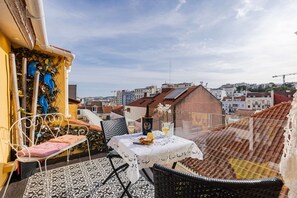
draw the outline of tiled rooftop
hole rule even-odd
[[[128,106],[145,107],[149,104],[150,110],[150,111],[158,106],[159,103],[166,104],[168,104],[172,106],[175,106],[186,100],[186,98],[191,98],[192,95],[189,95],[195,91],[195,90],[199,91],[203,90],[203,93],[207,93],[204,96],[206,95],[207,101],[214,100],[216,103],[221,105],[221,102],[206,89],[201,85],[197,86],[194,86],[186,88],[186,90],[180,95],[176,97],[178,98],[173,99],[169,98],[171,99],[165,98],[167,97],[175,90],[178,88],[166,88],[162,90],[162,92],[152,97],[145,97],[137,100],[126,105]],[[213,111],[209,110],[207,111],[211,112]],[[150,112],[150,115],[152,115],[152,112]]]
[[[284,126],[287,120],[287,115],[291,107],[290,102],[286,102],[272,107],[255,114],[248,118],[243,119],[237,122],[230,124],[223,128],[215,130],[208,135],[197,139],[196,141],[199,147],[206,147],[204,151],[204,159],[202,162],[194,159],[188,159],[183,161],[183,164],[186,165],[195,171],[202,175],[218,178],[226,178],[230,179],[243,177],[232,167],[236,159],[239,165],[243,165],[246,170],[246,178],[261,177],[267,177],[278,172],[277,165],[279,164],[282,153],[284,137],[283,139]],[[260,169],[255,172],[253,167],[251,165],[245,164],[246,161],[254,164],[269,163],[271,166],[271,171],[267,171],[267,169]],[[253,137],[249,136],[252,132]]]
[[[189,158],[182,161],[183,165],[184,165],[201,175],[214,178],[236,179],[259,178],[271,177],[279,174],[278,165],[282,156],[284,137],[284,127],[287,121],[287,116],[291,108],[291,102],[285,102],[279,104],[236,122],[220,128],[216,129],[204,136],[197,138],[196,142],[199,147],[203,149],[204,157],[203,161]]]
[[[160,93],[152,97],[147,97],[141,98],[135,101],[128,104],[128,106],[132,106],[145,107],[150,103],[150,107],[156,108],[159,103],[174,105],[185,98],[187,96],[193,91],[199,87],[200,86],[192,86],[194,87],[189,87],[185,92],[176,99],[175,100],[169,99],[165,99],[166,96],[173,91],[174,91],[175,88],[167,88],[162,91],[162,93]]]
[[[101,127],[100,127],[96,125],[89,124],[81,120],[71,119],[69,119],[69,123],[71,124],[82,125],[89,127],[90,130],[94,130],[101,131]]]
[[[124,106],[122,105],[118,105],[120,106],[115,106],[112,111],[113,113],[124,116]]]
[[[111,113],[111,112],[113,108],[112,106],[104,106],[102,107],[103,109],[103,113]]]
[[[274,105],[278,104],[282,102],[292,101],[293,100],[293,96],[295,92],[296,91],[275,91],[274,94]]]

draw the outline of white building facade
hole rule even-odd
[[[134,89],[135,100],[142,98],[146,96],[149,97],[157,93],[158,93],[158,89],[157,86],[153,85],[152,86],[148,86],[144,88],[138,88]]]
[[[241,96],[239,97],[224,97],[222,101],[222,107],[225,113],[227,114],[234,113],[236,110],[241,109],[245,109],[246,107],[246,98],[245,96]]]
[[[219,100],[222,101],[224,97],[228,96],[227,95],[225,90],[223,89],[210,89],[210,91],[212,94],[213,95]]]
[[[262,110],[270,107],[273,106],[274,103],[273,98],[273,91],[272,93],[262,92],[250,92],[252,93],[247,93],[246,102],[246,109],[257,110]]]

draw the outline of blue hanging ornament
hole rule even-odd
[[[39,99],[38,101],[40,106],[43,108],[43,113],[46,114],[47,114],[48,106],[49,106],[48,103],[47,98],[46,100],[45,95],[42,95]]]
[[[32,61],[34,62],[31,62],[28,66],[27,76],[30,77],[34,77],[36,71],[38,70],[36,66],[37,66],[38,62]]]
[[[45,84],[49,87],[50,91],[50,94],[53,95],[53,90],[55,86],[54,80],[53,80],[51,75],[50,73],[46,73],[43,78],[44,84]]]

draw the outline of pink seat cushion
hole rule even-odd
[[[18,156],[23,157],[28,157],[30,152],[31,157],[45,157],[57,152],[69,146],[69,143],[61,143],[49,142],[45,142],[38,145],[33,145],[35,146],[28,147],[28,150],[24,148],[20,151],[17,152]],[[28,151],[29,149],[29,153]]]
[[[59,137],[58,137],[54,139],[50,139],[49,142],[63,143],[67,143],[72,144],[76,143],[84,139],[86,139],[86,136],[84,135],[64,135]]]

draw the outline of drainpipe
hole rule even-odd
[[[71,66],[73,59],[74,61],[75,55],[68,51],[51,46],[48,43],[47,34],[46,30],[44,12],[43,5],[43,1],[41,0],[26,0],[27,8],[27,14],[28,16],[31,20],[32,24],[36,37],[36,45],[40,47],[42,50],[47,52],[56,54],[65,57],[65,66],[67,67]]]

